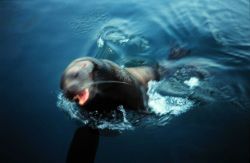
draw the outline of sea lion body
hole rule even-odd
[[[71,100],[75,100],[79,105],[85,109],[92,110],[111,110],[115,108],[120,105],[122,105],[126,108],[136,110],[145,110],[147,107],[147,97],[146,93],[147,87],[147,83],[151,80],[158,80],[159,76],[158,72],[153,67],[147,66],[123,68],[111,61],[103,59],[97,59],[90,57],[85,57],[73,61],[66,69],[63,74],[61,80],[61,88],[67,98]]]

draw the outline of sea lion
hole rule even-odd
[[[82,108],[93,110],[108,110],[116,108],[121,105],[128,109],[139,110],[145,110],[147,107],[147,97],[146,93],[147,89],[147,83],[151,80],[159,80],[159,73],[158,69],[150,66],[146,66],[134,67],[123,68],[118,65],[110,60],[102,59],[97,59],[90,57],[82,57],[84,58],[77,59],[70,63],[63,73],[61,79],[60,87],[64,94],[69,100],[74,101]]]
[[[60,87],[65,97],[72,101],[75,101],[81,108],[85,108],[87,110],[95,110],[102,111],[111,110],[116,108],[121,105],[127,109],[131,109],[139,111],[143,111],[147,112],[146,109],[148,108],[147,104],[148,98],[146,93],[147,91],[147,85],[150,80],[154,80],[158,81],[163,77],[168,76],[171,71],[169,67],[167,69],[165,65],[157,63],[153,65],[133,67],[126,67],[124,68],[109,60],[105,59],[98,59],[91,57],[85,57],[74,60],[70,63],[63,73],[61,79]],[[171,48],[167,60],[174,60],[182,58],[188,55],[191,51],[187,49],[178,46]]]

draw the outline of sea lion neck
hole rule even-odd
[[[133,76],[134,76],[139,83],[145,87],[146,87],[148,82],[151,80],[156,80],[156,75],[154,71],[151,67],[147,67],[143,66],[142,67],[138,67],[124,68]]]

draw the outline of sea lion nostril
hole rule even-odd
[[[79,72],[75,72],[73,75],[74,78],[77,78],[79,76]]]
[[[81,67],[83,68],[86,67],[87,63],[82,63]]]

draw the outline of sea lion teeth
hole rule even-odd
[[[82,106],[86,103],[85,102],[89,99],[89,90],[88,89],[84,89],[84,90],[80,92],[80,93],[73,97],[73,100],[77,100],[79,105]]]

